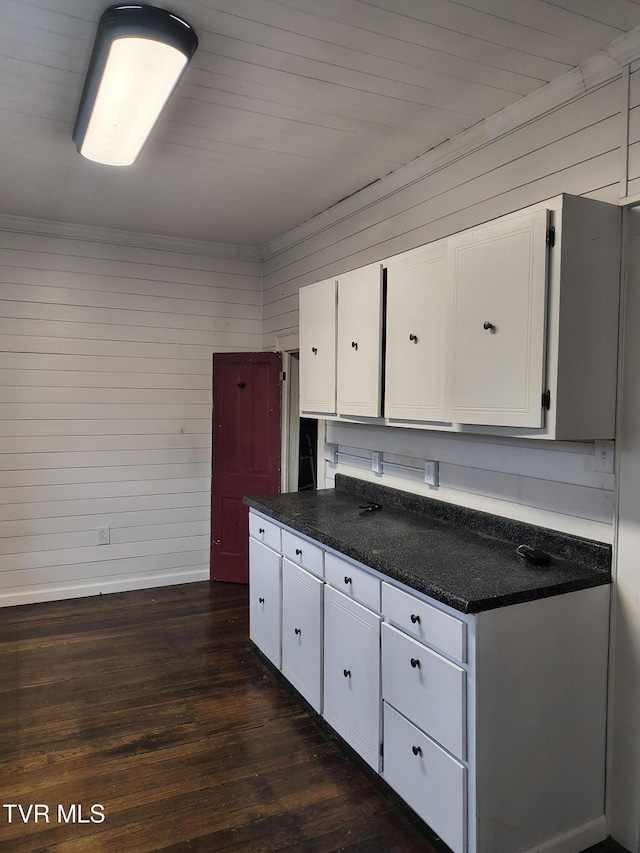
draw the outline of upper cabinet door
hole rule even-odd
[[[338,357],[337,408],[339,414],[374,417],[381,416],[383,283],[381,264],[374,264],[340,276],[338,280]]]
[[[447,276],[446,263],[446,243],[442,242],[396,256],[387,262],[386,360],[385,377],[385,416],[389,418],[428,421],[442,421],[444,416],[444,367]]]
[[[543,427],[542,394],[544,390],[546,310],[548,210],[503,220],[460,234],[449,241],[449,258],[451,282],[451,336],[449,351],[447,420],[463,424],[487,424],[526,427]]]
[[[300,329],[300,411],[326,414],[336,414],[336,322],[337,284],[335,280],[327,280],[299,289]]]

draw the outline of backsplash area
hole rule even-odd
[[[614,496],[614,475],[596,470],[596,443],[543,443],[533,439],[462,435],[375,425],[326,421],[326,433],[324,479],[320,478],[325,488],[333,488],[336,474],[343,474],[438,500],[610,544],[613,540]],[[424,468],[426,460],[438,462],[438,487],[425,484]],[[374,452],[379,454],[380,473],[373,472]],[[613,443],[608,443],[608,452],[613,453]]]

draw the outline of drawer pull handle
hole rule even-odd
[[[345,585],[349,585],[352,584],[352,578],[348,576],[346,576],[345,575],[344,580]]]
[[[259,534],[263,534],[265,533],[265,529],[263,528],[259,528]]]
[[[484,330],[487,330],[492,332],[496,329],[495,325],[488,321],[485,321],[483,325]]]
[[[358,348],[358,343],[354,341],[352,341],[351,345],[356,351]]]
[[[297,556],[301,556],[302,554],[302,549],[297,548],[295,553],[296,553]]]
[[[316,347],[312,347],[312,353],[315,355],[317,355],[318,351],[318,348]]]
[[[346,669],[344,669],[343,672],[344,677],[346,678],[350,678],[351,676],[351,671]]]
[[[417,343],[418,341],[418,336],[412,333],[409,336],[409,340],[412,342]]]
[[[299,628],[295,628],[294,631],[295,635],[300,635],[301,633],[301,629]]]
[[[420,663],[419,659],[411,658],[410,662],[412,668],[420,668]]]
[[[415,757],[416,756],[421,756],[422,754],[422,750],[420,746],[414,746],[416,745],[412,746],[412,751]]]
[[[259,603],[262,604],[264,604],[265,600],[263,597],[260,597],[259,599]]]
[[[412,623],[415,624],[420,624],[420,616],[416,614],[411,614],[410,618]]]

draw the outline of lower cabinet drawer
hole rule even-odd
[[[389,625],[385,622],[382,626],[382,698],[415,723],[431,737],[459,758],[464,759],[466,755],[465,670]]]
[[[407,803],[441,838],[456,853],[464,853],[466,837],[466,768],[392,708],[384,702],[383,706],[384,724],[384,745],[383,778]]]
[[[325,553],[325,580],[348,596],[354,598],[373,610],[380,611],[380,580],[349,562],[331,553]]]
[[[466,662],[466,623],[414,596],[387,583],[382,583],[382,611],[385,617],[406,633],[411,635],[420,641],[432,646],[446,655],[461,662]]]
[[[308,540],[294,534],[287,530],[282,530],[282,552],[284,556],[305,569],[319,577],[323,577],[324,572],[323,565],[324,552],[322,548]]]
[[[249,526],[250,536],[256,540],[266,545],[275,551],[281,551],[281,527],[275,523],[267,520],[251,511],[249,515]]]

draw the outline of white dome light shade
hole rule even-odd
[[[101,17],[73,137],[79,152],[88,159],[108,165],[129,165],[134,162],[197,47],[197,38],[191,27],[184,21],[168,12],[151,6],[111,6]]]

